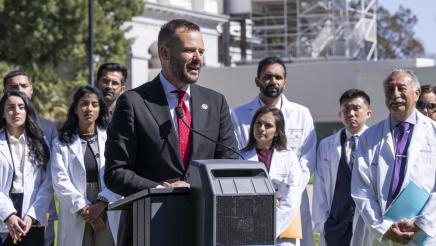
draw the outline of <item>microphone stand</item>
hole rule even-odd
[[[180,107],[176,107],[175,110],[177,117],[177,118],[181,119],[184,125],[193,132],[197,133],[198,134],[208,140],[215,143],[236,154],[244,160],[246,159],[237,151],[236,151],[230,147],[227,146],[222,143],[211,138],[192,128],[185,122],[184,117],[183,111]]]

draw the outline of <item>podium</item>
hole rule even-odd
[[[242,160],[192,160],[185,177],[191,188],[178,188],[166,189],[153,188],[144,190],[109,205],[109,210],[122,210],[131,209],[133,213],[133,246],[187,246],[270,245],[275,243],[275,190],[269,178],[267,171],[262,163]]]
[[[199,246],[271,245],[275,243],[275,191],[263,163],[243,160],[234,160],[217,159],[213,160],[192,160],[186,174],[186,180],[191,186],[190,195],[194,212],[194,245]]]
[[[122,210],[133,209],[133,245],[136,246],[192,246],[193,237],[192,220],[189,198],[189,188],[183,188],[163,189],[155,188],[151,188],[139,192],[109,205],[108,209],[113,210]]]

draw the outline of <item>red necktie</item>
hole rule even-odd
[[[186,170],[189,164],[191,148],[191,137],[190,130],[184,123],[183,125],[182,119],[178,118],[178,128],[179,144],[179,148],[182,159],[185,169]],[[176,92],[178,96],[178,107],[180,107],[183,111],[184,119],[187,124],[187,125],[192,126],[191,121],[191,115],[189,110],[187,106],[184,101],[185,95],[186,97],[186,92],[182,90],[178,90],[174,92]]]

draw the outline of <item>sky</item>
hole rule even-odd
[[[379,0],[378,4],[383,6],[393,13],[397,11],[400,5],[407,8],[411,9],[414,14],[418,17],[418,22],[415,27],[416,36],[421,42],[424,45],[427,56],[431,56],[436,57],[436,0]]]

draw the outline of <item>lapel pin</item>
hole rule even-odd
[[[207,110],[208,109],[208,105],[206,104],[202,104],[201,107],[203,110]]]

